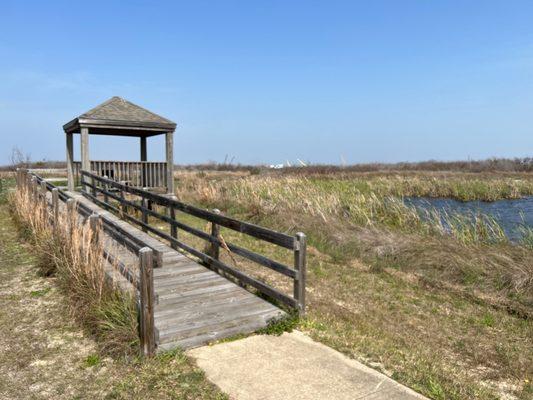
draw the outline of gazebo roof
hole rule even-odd
[[[176,127],[175,123],[128,101],[120,97],[115,96],[67,123],[62,127],[66,133],[79,133],[81,128],[85,127],[89,129],[89,134],[132,136],[146,137],[174,131]]]

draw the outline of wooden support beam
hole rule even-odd
[[[140,161],[147,161],[147,137],[140,137]]]
[[[211,242],[210,252],[210,256],[216,260],[219,260],[220,248],[219,242],[218,241],[220,234],[220,226],[212,221],[211,226],[211,236],[212,236],[218,240],[216,241]],[[216,209],[212,209],[215,214],[220,214],[220,210]]]
[[[89,154],[89,133],[88,128],[83,128],[83,126],[80,130],[80,135],[81,157],[81,169],[89,172],[91,171],[90,167]],[[88,190],[85,187],[84,190]],[[83,183],[83,176],[82,181]]]
[[[146,198],[143,198],[142,201],[142,211],[141,209],[142,214],[141,219],[142,223],[147,225],[148,223],[148,214],[147,210],[149,210],[149,206],[148,201]],[[145,226],[142,227],[143,232],[147,232],[147,230]]]
[[[298,273],[294,280],[294,298],[298,303],[298,311],[301,316],[305,315],[305,297],[306,275],[306,235],[299,231],[295,236],[294,263],[294,267],[298,272]]]
[[[34,175],[31,179],[31,194],[33,198],[33,202],[34,200],[36,202],[38,199],[38,184],[37,180],[35,176]]]
[[[68,191],[74,191],[75,186],[74,179],[75,179],[74,174],[74,164],[73,141],[73,133],[66,133],[66,165],[67,171]]]
[[[146,247],[139,251],[140,288],[140,338],[142,353],[145,356],[151,356],[155,354],[155,335],[154,312],[154,302],[155,298],[154,294],[153,273],[153,252],[151,248]]]
[[[166,136],[166,155],[167,171],[166,184],[167,194],[174,196],[175,195],[174,190],[174,180],[173,173],[174,169],[173,146],[173,132],[167,132],[165,138]]]
[[[41,199],[44,208],[45,213],[47,210],[47,201],[46,197],[47,191],[47,187],[46,183],[43,178],[40,183]]]
[[[98,214],[94,213],[93,214],[89,216],[89,226],[92,232],[92,236],[91,240],[93,244],[94,244],[98,243],[99,239],[100,221],[100,217]]]
[[[178,240],[178,229],[176,224],[171,223],[170,226],[171,235],[174,239]],[[173,207],[169,207],[169,216],[174,222],[176,219],[176,215],[175,208]],[[173,242],[171,242],[171,247],[176,250],[178,249],[177,245]]]
[[[75,225],[77,222],[76,206],[76,202],[74,199],[70,198],[66,200],[67,210],[67,217],[69,233],[70,234],[73,232]]]

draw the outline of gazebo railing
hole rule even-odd
[[[135,161],[90,161],[91,172],[98,176],[103,177],[105,176],[112,180],[119,182],[124,182],[131,186],[142,188],[166,188],[167,184],[167,164],[163,162]],[[74,172],[77,185],[81,183],[80,178],[81,162],[74,162]]]

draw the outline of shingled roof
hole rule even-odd
[[[90,134],[116,135],[131,136],[151,136],[175,130],[177,124],[126,100],[116,96],[75,118],[62,127],[66,133],[78,133],[82,127],[87,127]]]

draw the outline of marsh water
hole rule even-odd
[[[525,227],[533,228],[533,196],[529,196],[521,199],[511,200],[503,200],[491,202],[477,201],[471,201],[463,202],[447,198],[409,198],[405,199],[406,204],[413,206],[420,210],[426,210],[430,208],[434,208],[438,211],[449,213],[458,213],[470,216],[478,214],[485,214],[494,218],[503,229],[507,236],[514,241],[520,240],[523,234],[520,228]]]

